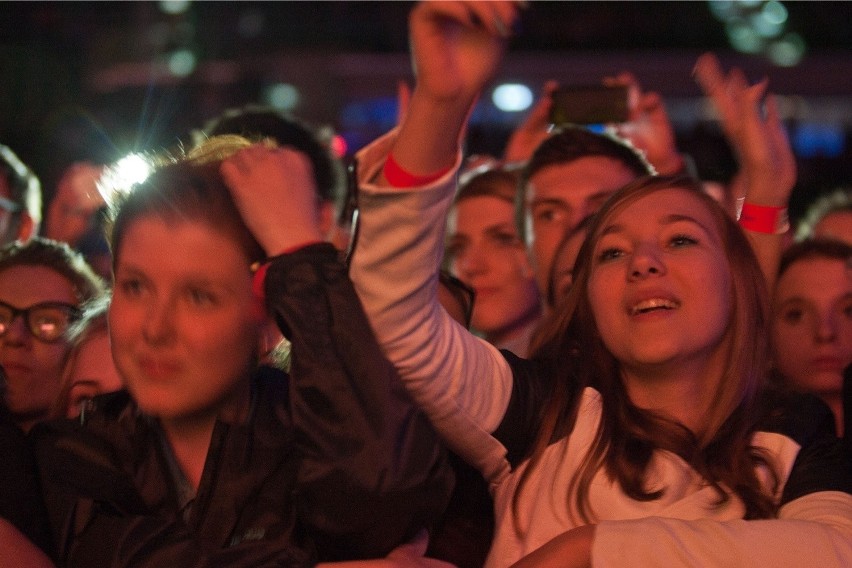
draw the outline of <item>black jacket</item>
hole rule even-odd
[[[285,376],[268,369],[254,380],[252,411],[246,424],[217,423],[199,488],[189,512],[181,512],[157,420],[141,415],[126,392],[100,397],[82,425],[67,420],[41,425],[33,433],[61,562],[70,566],[303,566],[322,560],[381,557],[435,519],[443,510],[453,482],[442,450],[425,418],[415,409],[399,386],[393,368],[382,356],[335,250],[324,243],[276,258],[270,266],[264,283],[268,307],[292,345],[290,390]]]

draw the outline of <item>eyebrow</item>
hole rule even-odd
[[[679,222],[685,221],[696,225],[709,235],[714,235],[714,232],[708,228],[705,224],[697,220],[696,218],[689,215],[673,213],[664,216],[657,221],[661,225],[670,225]],[[621,232],[625,229],[622,224],[610,224],[600,232],[600,236],[602,237],[609,234]]]

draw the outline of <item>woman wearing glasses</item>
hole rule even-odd
[[[0,361],[6,376],[3,395],[5,404],[19,427],[27,432],[35,423],[47,418],[59,391],[63,362],[69,346],[64,334],[68,327],[79,315],[79,305],[103,293],[104,284],[94,273],[82,257],[67,246],[54,241],[36,237],[25,243],[13,243],[0,250]]]

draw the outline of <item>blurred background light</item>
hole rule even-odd
[[[505,112],[520,112],[528,109],[531,105],[533,101],[533,94],[530,88],[522,84],[505,83],[495,88],[492,95],[492,101],[497,108]]]
[[[759,53],[762,49],[764,44],[763,40],[756,32],[756,31],[743,20],[739,19],[730,21],[726,25],[726,31],[731,45],[737,50],[744,53],[754,54]]]
[[[299,91],[296,86],[288,83],[279,83],[266,87],[263,96],[267,104],[277,109],[285,111],[291,111],[298,107],[300,100],[300,96]]]
[[[788,33],[782,38],[774,41],[767,47],[767,53],[771,61],[776,65],[783,67],[792,67],[798,64],[804,56],[806,49],[805,42],[798,34],[792,33]]]
[[[197,59],[194,53],[188,49],[180,49],[170,53],[167,57],[167,67],[172,74],[178,77],[185,77],[191,74],[195,69],[197,65]]]
[[[771,0],[765,4],[761,10],[761,14],[764,20],[770,23],[781,25],[786,24],[788,17],[788,12],[782,3],[776,0]]]
[[[190,4],[190,0],[161,0],[159,3],[159,8],[163,13],[175,15],[185,13],[189,8]]]

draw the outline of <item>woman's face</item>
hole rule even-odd
[[[525,248],[517,233],[515,225],[513,204],[501,198],[489,196],[477,196],[464,199],[455,205],[451,226],[448,250],[451,260],[451,269],[455,276],[475,290],[475,297],[471,324],[474,329],[488,336],[498,336],[526,323],[539,313],[539,297],[534,277]]]
[[[68,399],[67,418],[74,418],[80,415],[81,407],[84,401],[100,394],[117,391],[123,387],[122,381],[113,361],[107,329],[89,334],[78,347],[67,378],[70,383],[70,389]]]
[[[776,366],[783,376],[798,389],[825,397],[838,397],[841,393],[844,368],[852,363],[852,268],[844,260],[824,258],[804,258],[791,264],[777,282],[773,307],[772,329]]]
[[[0,362],[6,374],[5,400],[10,411],[23,422],[45,418],[53,405],[60,388],[63,360],[69,348],[68,342],[63,338],[49,344],[34,337],[21,314],[11,321],[8,330],[0,339]],[[38,304],[53,302],[77,306],[78,302],[72,284],[67,278],[48,267],[20,265],[10,267],[0,272],[0,301],[18,309],[26,309]]]
[[[699,198],[684,189],[664,189],[641,197],[610,216],[593,250],[588,296],[597,327],[604,343],[626,371],[685,368],[677,365],[690,365],[699,370],[723,356],[721,347],[731,316],[732,283],[729,266],[713,215]]]
[[[260,307],[252,294],[249,262],[243,250],[228,236],[202,222],[180,221],[168,223],[156,216],[144,216],[128,224],[117,258],[113,296],[109,312],[110,335],[115,363],[129,390],[143,411],[169,421],[195,417],[205,419],[218,416],[223,409],[240,409],[247,401],[248,377],[257,358],[260,331],[265,321]]]

